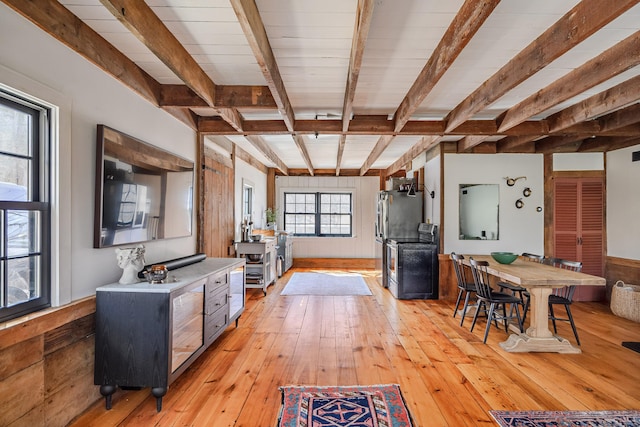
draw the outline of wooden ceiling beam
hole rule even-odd
[[[261,137],[257,135],[246,135],[245,138],[257,149],[268,159],[275,164],[276,168],[280,170],[284,175],[288,175],[288,168],[284,163],[271,148],[267,142]]]
[[[234,10],[248,42],[261,69],[277,105],[280,113],[283,118],[289,132],[293,132],[295,125],[295,116],[286,91],[281,75],[260,15],[254,0],[229,0]]]
[[[392,175],[401,169],[407,164],[424,152],[429,150],[440,142],[440,135],[434,135],[432,136],[426,136],[420,139],[420,141],[413,146],[391,165],[385,170],[384,175],[386,177]]]
[[[606,152],[629,147],[640,144],[640,136],[635,136],[631,137],[597,137],[586,140],[581,144],[577,151],[580,152]]]
[[[342,111],[342,131],[347,132],[351,118],[356,88],[361,67],[364,50],[369,31],[374,8],[374,0],[358,0],[356,15],[356,19],[352,41],[348,72]]]
[[[211,107],[216,107],[215,102],[216,85],[177,39],[145,2],[140,2],[125,0],[100,0],[102,4],[146,46],[191,89]],[[238,131],[242,131],[242,118],[238,112],[230,108],[216,109],[220,116]]]
[[[457,58],[501,0],[466,0],[450,24],[442,38],[399,106],[394,115],[394,131],[397,132],[402,129],[433,88]]]
[[[548,109],[616,76],[640,63],[640,31],[637,32],[575,69],[556,80],[551,84],[531,95],[502,114],[498,120],[498,130],[502,132]]]
[[[635,101],[640,100],[640,75],[639,75],[628,80],[613,87],[588,98],[563,110],[549,116],[546,120],[549,126],[549,132],[554,133],[559,132],[582,121],[590,119],[620,108]]]
[[[488,139],[490,137],[487,135],[467,135],[457,142],[457,152],[461,153],[471,151],[475,147]]]
[[[161,86],[158,82],[86,24],[57,1],[41,0],[26,1],[22,0],[1,0],[7,5],[47,33],[137,93],[155,106],[159,106]]]
[[[563,135],[561,136],[549,136],[539,140],[534,143],[536,153],[541,153],[548,154],[556,152],[576,152],[586,137],[583,135]]]
[[[360,170],[360,175],[364,176],[374,163],[389,145],[393,139],[395,135],[383,135],[378,138],[378,140],[376,144],[365,161],[363,165]]]
[[[511,152],[520,148],[523,146],[528,144],[543,136],[544,135],[523,135],[519,136],[509,136],[501,139],[496,142],[496,147],[498,152]]]
[[[343,157],[344,150],[346,143],[346,135],[343,134],[339,136],[338,151],[336,163],[336,176],[340,175],[342,159]]]
[[[301,154],[311,176],[315,175],[314,174],[314,170],[313,165],[308,152],[304,139],[303,135],[293,134],[292,137]]]
[[[530,77],[590,36],[633,6],[638,3],[638,0],[621,0],[613,2],[607,2],[605,8],[600,0],[583,0],[573,8],[553,25],[506,64],[452,110],[446,117],[447,124],[446,133],[450,131],[469,119],[475,114],[492,104],[510,90]]]

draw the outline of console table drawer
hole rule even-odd
[[[221,287],[228,285],[229,281],[227,272],[222,272],[224,273],[214,274],[208,278],[208,284],[207,288],[208,292],[214,292]]]
[[[213,315],[219,311],[227,306],[228,302],[228,294],[229,296],[228,288],[221,288],[217,292],[208,294],[206,299],[205,306],[205,315],[209,316]]]
[[[224,330],[227,325],[228,321],[228,315],[227,310],[218,310],[216,314],[205,316],[205,332],[206,342],[211,342]]]

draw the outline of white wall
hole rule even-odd
[[[60,106],[61,137],[58,155],[60,169],[56,216],[59,228],[53,251],[59,266],[55,272],[54,302],[61,304],[93,294],[96,287],[119,280],[121,271],[117,266],[114,248],[93,249],[93,220],[96,124],[104,124],[193,161],[196,154],[196,141],[195,132],[115,80],[4,5],[0,4],[0,82]],[[149,263],[191,254],[195,251],[196,239],[195,235],[190,237],[145,243],[147,250],[146,259]]]
[[[375,240],[374,229],[376,210],[376,196],[379,189],[379,177],[298,177],[276,176],[276,184],[277,204],[279,208],[278,228],[283,228],[282,221],[284,198],[284,191],[318,191],[347,190],[353,191],[353,237],[294,237],[293,250],[293,258],[375,258]]]
[[[536,212],[537,207],[543,207],[543,156],[539,154],[444,154],[444,216],[444,253],[456,252],[468,254],[487,254],[493,251],[544,253],[544,212]],[[459,240],[459,206],[458,193],[460,184],[500,184],[499,231],[499,240]],[[505,177],[513,177],[526,176],[526,180],[518,180],[514,186],[507,186]],[[521,209],[517,209],[514,202],[521,197],[525,206]],[[530,197],[523,197],[523,190],[527,186],[533,191]]]
[[[633,147],[608,152],[606,156],[607,171],[606,175],[607,191],[607,210],[606,214],[607,232],[607,256],[640,260],[640,161],[631,162],[632,152],[640,150],[640,144]]]
[[[442,198],[441,185],[441,156],[437,156],[429,160],[425,164],[424,185],[425,183],[425,221],[435,224],[442,225],[440,207]],[[427,193],[432,191],[434,192],[434,197],[432,200]]]
[[[266,228],[266,220],[265,216],[267,193],[267,175],[240,159],[236,158],[234,175],[235,177],[235,205],[234,209],[235,225],[235,241],[241,241],[241,224],[243,219],[242,214],[243,180],[251,183],[254,187],[253,194],[252,219],[254,223],[254,228]]]

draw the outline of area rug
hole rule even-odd
[[[501,427],[603,427],[640,427],[640,411],[634,410],[612,411],[503,411],[491,410],[490,413]]]
[[[398,385],[393,384],[385,385],[361,386],[331,386],[327,387],[311,386],[289,386],[281,387],[283,403],[279,418],[278,427],[380,427],[408,427],[412,426],[411,418],[403,399]]]
[[[373,295],[360,274],[341,274],[319,273],[302,273],[296,272],[292,276],[281,293],[281,295],[316,295],[337,296],[360,295]]]
[[[640,353],[640,342],[622,342],[622,346],[629,349],[634,351]]]

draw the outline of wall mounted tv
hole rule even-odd
[[[94,247],[98,248],[172,238],[190,236],[192,232],[194,181],[194,163],[178,156],[103,125],[97,125],[94,239]]]

